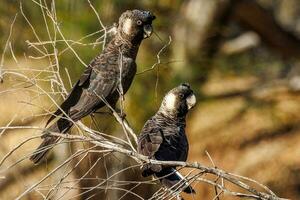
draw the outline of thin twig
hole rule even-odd
[[[4,82],[3,81],[3,76],[2,71],[4,64],[4,62],[5,54],[10,43],[10,39],[12,34],[13,28],[13,26],[16,20],[17,16],[17,13],[14,17],[10,26],[9,33],[8,37],[5,44],[1,58],[0,65],[0,83]],[[14,54],[12,54],[13,56],[14,58]]]

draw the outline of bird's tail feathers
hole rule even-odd
[[[59,120],[44,131],[44,135],[42,137],[44,140],[34,152],[30,158],[30,160],[36,164],[37,164],[42,161],[42,160],[48,153],[53,147],[60,139],[60,138],[55,136],[51,136],[47,135],[47,133],[52,132],[61,133],[65,133],[72,127],[73,123],[65,119],[61,119]]]
[[[185,193],[189,193],[189,194],[193,193],[197,193],[195,191],[189,184],[185,177],[182,176],[176,169],[172,168],[164,168],[160,173],[156,173],[157,177],[162,179],[160,179],[163,185],[170,189],[175,191],[180,190],[184,191]]]
[[[38,164],[49,152],[55,144],[56,143],[57,143],[59,138],[55,137],[51,137],[47,136],[49,137],[45,137],[43,141],[39,146],[34,152],[30,158],[30,159],[33,163]]]

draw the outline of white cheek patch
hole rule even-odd
[[[168,110],[172,110],[176,109],[176,105],[175,107],[176,101],[176,96],[173,94],[172,93],[168,94],[165,98],[165,105]]]
[[[123,24],[123,32],[128,35],[131,33],[132,24],[132,20],[128,18],[127,18]]]
[[[191,109],[196,103],[196,96],[193,94],[189,96],[186,98],[186,100],[188,108],[189,109]]]

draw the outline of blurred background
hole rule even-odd
[[[157,17],[153,25],[155,33],[141,45],[137,60],[138,73],[125,99],[125,108],[128,120],[137,134],[147,119],[155,113],[165,92],[182,82],[189,82],[197,95],[198,105],[189,113],[187,121],[187,132],[190,144],[189,161],[197,161],[208,166],[213,166],[204,151],[209,153],[217,167],[227,171],[252,178],[266,185],[279,196],[292,199],[300,199],[300,39],[300,2],[296,0],[148,0],[133,1],[110,0],[112,1],[91,1],[105,26],[110,28],[124,10],[138,8],[152,11]],[[51,72],[47,72],[52,61],[49,57],[42,54],[40,50],[53,52],[39,3],[46,5],[50,8],[55,4],[58,24],[67,41],[79,41],[72,46],[83,62],[87,63],[101,51],[103,45],[97,42],[104,32],[97,32],[102,28],[88,1],[68,0],[53,1],[47,0],[33,1],[1,0],[0,5],[0,32],[1,72],[19,72],[36,81],[37,85],[45,90],[59,103],[62,99],[62,92],[56,84],[50,81]],[[87,189],[99,184],[100,180],[134,163],[120,155],[106,155],[99,159],[98,153],[92,153],[84,159],[76,158],[71,166],[67,166],[55,172],[34,191],[26,195],[23,199],[43,199],[43,195],[48,194],[50,199],[136,199],[138,198],[121,190],[107,189]],[[27,142],[15,151],[0,166],[0,199],[13,199],[54,169],[79,148],[88,148],[90,144],[63,144],[55,147],[46,163],[34,166],[26,158],[41,140],[37,138]],[[11,73],[3,75],[3,83],[0,83],[0,126],[24,126],[43,127],[50,114],[44,110],[54,111],[55,107],[47,95],[36,92],[36,87]],[[59,42],[61,35],[53,32],[50,25],[50,34],[57,37],[57,48],[61,76],[68,91],[84,70],[84,66],[64,42]],[[9,152],[28,138],[40,134],[40,130],[13,128],[8,130],[0,130],[0,160]],[[84,119],[85,124],[103,132],[122,137],[122,129],[112,116],[104,115],[95,115],[94,122],[89,116]],[[198,182],[195,186],[197,193],[196,199],[213,199],[215,195],[213,187]],[[157,189],[157,185],[142,185],[136,186],[133,191],[147,199]],[[143,180],[136,169],[131,169],[113,178],[117,180]],[[58,189],[50,185],[59,181],[68,172],[66,186]],[[157,54],[166,45],[160,55],[160,63],[147,72],[157,61]],[[29,45],[41,41],[45,42],[45,47]],[[220,199],[236,199],[229,195]],[[131,189],[133,185],[128,184],[124,188]],[[80,39],[94,32],[94,34],[81,40]],[[193,199],[185,195],[185,199]]]

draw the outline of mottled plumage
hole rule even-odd
[[[120,18],[118,23],[117,32],[110,42],[106,46],[102,53],[93,59],[73,88],[66,100],[62,103],[61,108],[56,111],[47,122],[47,126],[54,118],[59,118],[57,122],[50,126],[44,133],[51,132],[55,132],[66,133],[72,126],[74,124],[65,117],[65,112],[72,121],[77,121],[86,116],[92,113],[105,105],[101,98],[106,100],[112,107],[115,107],[120,95],[126,93],[130,86],[136,73],[136,65],[135,61],[141,41],[151,35],[152,31],[152,22],[156,17],[149,12],[150,11],[130,10],[123,13]],[[49,150],[59,139],[58,137],[52,137],[46,134],[45,133],[44,140],[30,158],[34,163],[38,163],[46,154]]]
[[[157,113],[146,122],[139,137],[138,146],[138,152],[150,158],[165,161],[186,161],[188,153],[189,147],[188,141],[185,132],[186,121],[185,120],[186,115],[191,108],[195,105],[196,101],[195,95],[188,84],[181,84],[181,85],[171,90],[164,98],[160,108]],[[156,175],[165,186],[174,190],[182,189],[188,193],[194,193],[194,191],[174,167],[149,164],[146,164],[143,168],[142,176]]]

